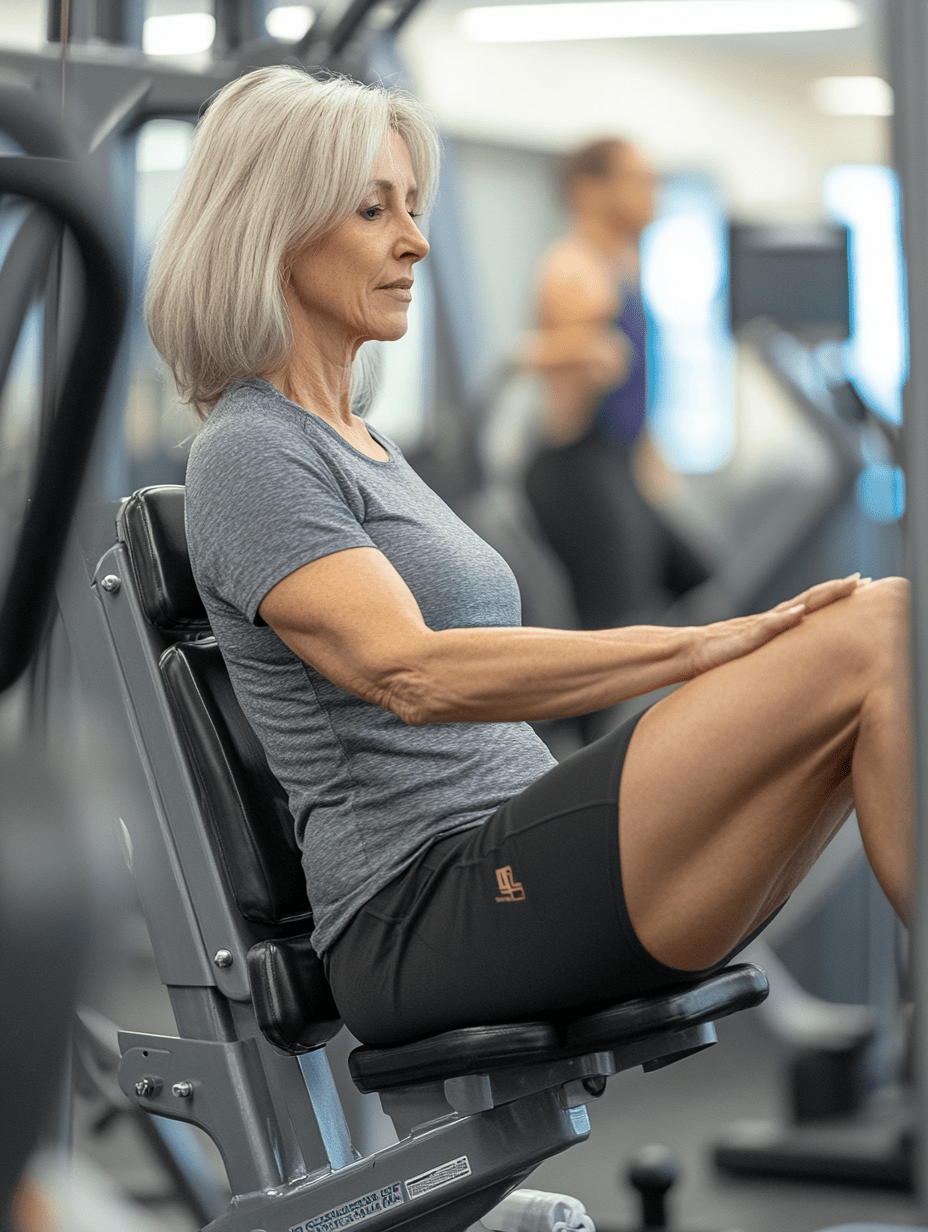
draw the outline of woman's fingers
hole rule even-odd
[[[859,572],[842,579],[834,579],[815,585],[793,598],[777,605],[773,610],[780,611],[801,603],[810,611],[817,610],[853,593],[859,585],[866,584],[862,581]]]
[[[860,574],[856,573],[842,579],[833,579],[813,586],[794,598],[783,602],[771,609],[758,615],[739,618],[703,627],[702,638],[697,651],[697,673],[750,653],[783,632],[801,622],[804,616],[852,594],[860,586],[868,584],[872,579],[861,579]]]

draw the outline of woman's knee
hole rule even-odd
[[[861,670],[872,668],[880,672],[885,671],[887,663],[903,659],[908,649],[910,600],[910,586],[907,579],[900,577],[886,577],[862,586],[851,596],[813,614],[808,623],[822,638],[824,649],[839,657],[840,661]]]
[[[907,579],[900,577],[888,577],[877,580],[862,587],[853,595],[849,605],[859,625],[858,634],[873,657],[882,662],[889,654],[895,662],[908,656],[910,611],[910,585]]]
[[[899,576],[892,576],[879,579],[860,587],[852,598],[859,600],[875,602],[885,607],[899,619],[907,618],[910,604],[910,584],[907,578]]]

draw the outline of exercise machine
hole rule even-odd
[[[363,1160],[355,1158],[323,1049],[341,1026],[311,941],[311,917],[285,799],[238,707],[189,570],[184,541],[182,488],[145,489],[112,509],[117,541],[101,554],[91,582],[100,628],[112,657],[112,688],[124,707],[150,791],[150,808],[123,818],[131,848],[133,869],[161,973],[172,1000],[178,1037],[121,1032],[120,1087],[147,1112],[199,1125],[217,1142],[234,1196],[229,1211],[208,1225],[217,1232],[339,1227],[464,1229],[519,1184],[539,1161],[588,1136],[586,1104],[603,1091],[607,1077],[635,1064],[658,1068],[713,1043],[712,1019],[762,1000],[767,982],[757,968],[742,964],[700,982],[595,1011],[560,1015],[554,1020],[466,1027],[393,1048],[355,1048],[348,1065],[359,1089],[378,1093],[400,1141]]]

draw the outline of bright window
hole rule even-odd
[[[886,166],[837,166],[826,176],[825,205],[832,217],[848,226],[850,233],[851,337],[845,345],[845,369],[866,402],[874,409],[896,423],[902,422],[901,392],[907,372],[904,279],[900,233],[899,191],[894,171]]]
[[[705,176],[681,175],[668,177],[662,190],[659,216],[644,234],[641,253],[642,293],[649,320],[649,415],[652,435],[670,465],[682,473],[706,473],[722,468],[732,454],[735,435],[733,349],[726,325],[727,252],[726,223],[715,186]]]

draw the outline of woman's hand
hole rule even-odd
[[[692,674],[696,676],[722,664],[750,653],[787,630],[799,624],[806,615],[853,594],[858,587],[867,584],[871,579],[861,579],[858,572],[844,579],[837,579],[818,584],[765,612],[715,623],[693,630],[697,634],[693,653],[695,669]]]
[[[858,588],[872,582],[871,578],[862,579],[859,573],[855,573],[844,579],[830,580],[813,586],[792,599],[783,602],[772,610],[776,611],[785,610],[801,604],[809,612],[815,611],[852,594]]]

